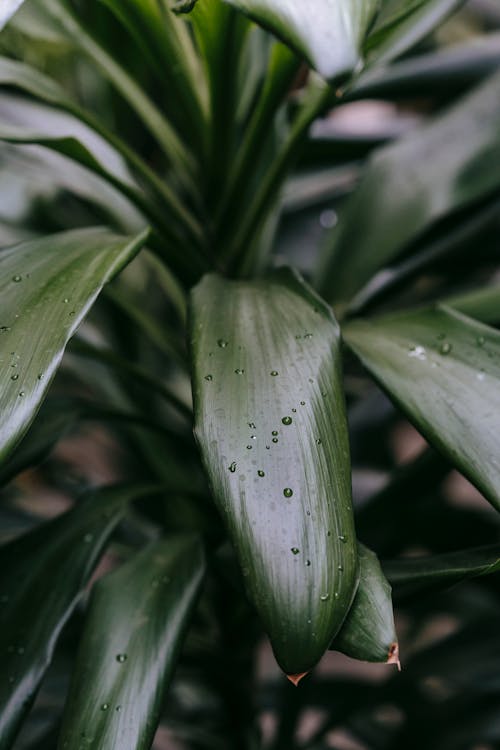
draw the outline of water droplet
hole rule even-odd
[[[91,543],[93,540],[93,535],[89,533],[88,533],[84,535],[83,540],[86,543]]]
[[[302,406],[304,406],[305,405],[305,401],[301,401],[300,404]]]
[[[19,376],[18,374],[15,374],[11,376],[11,380],[15,381],[18,380]]]
[[[109,708],[109,704],[107,703],[103,703],[101,706],[101,710],[103,711],[107,711]]]
[[[250,439],[255,440],[257,439],[256,436],[257,435],[252,435],[251,434]]]
[[[321,594],[320,599],[323,603],[324,602],[328,601],[329,597],[329,594],[327,593],[322,595]]]
[[[292,489],[287,487],[283,491],[284,496],[288,498],[292,497],[293,493],[293,491]]]
[[[442,355],[446,355],[450,353],[452,349],[452,345],[448,342],[446,342],[442,344],[440,348],[440,352]]]
[[[316,444],[319,445],[323,444],[322,443],[321,439],[319,438],[316,439]]]
[[[210,382],[211,381],[213,380],[213,376],[211,374],[207,374],[205,377],[205,380]]]
[[[127,654],[123,653],[121,653],[116,656],[116,661],[120,663],[124,663],[127,659]]]
[[[342,543],[346,543],[347,542],[347,538],[346,535],[341,534],[338,538]]]
[[[19,397],[22,398],[24,398],[25,394],[25,391],[20,391],[19,393]]]
[[[247,422],[249,428],[250,427],[252,429],[256,429],[256,427],[255,423],[251,422]]]
[[[296,408],[292,408],[292,413],[296,413],[297,412]]]
[[[278,444],[278,438],[272,438],[272,442],[276,444],[277,442]]]
[[[291,551],[293,554],[294,555],[298,555],[300,552],[299,548],[295,547],[293,547],[292,546]]]
[[[288,426],[292,424],[292,418],[289,416],[285,416],[281,420],[284,425]]]
[[[231,473],[235,473],[237,465],[235,461],[233,461],[228,468]]]
[[[343,572],[344,569],[342,565],[338,565],[338,568],[337,568],[339,572]]]
[[[262,470],[258,470],[258,472],[257,473],[259,477],[263,477],[265,476],[265,472]]]
[[[426,351],[424,347],[420,346],[412,346],[409,350],[408,355],[409,357],[418,359],[418,360],[422,361],[426,360]]]
[[[274,370],[270,372],[270,375],[274,377],[278,376],[278,371]]]
[[[327,392],[326,391],[322,391],[321,396],[322,394],[323,399],[324,398],[327,396]]]
[[[20,275],[16,275],[12,277],[12,281],[16,283],[18,283],[22,281],[22,277]]]
[[[43,373],[39,373],[37,376],[37,378],[40,382],[44,377],[44,374]]]
[[[217,343],[220,348],[226,348],[228,345],[228,341],[227,341],[223,339],[218,339]]]
[[[242,375],[244,374],[244,370],[239,368],[238,368],[233,372],[238,375]]]
[[[9,326],[0,326],[0,332],[7,332],[11,330]]]
[[[307,567],[311,566],[311,562],[308,558],[305,562],[305,566]]]
[[[479,336],[478,338],[477,336],[476,342],[478,347],[483,347],[485,344],[485,340],[484,336]]]
[[[278,431],[274,430],[273,430],[271,434],[274,436],[277,436],[278,435]]]
[[[313,335],[312,333],[306,333],[304,336],[305,339],[312,339]]]
[[[69,298],[67,298],[67,297],[63,299],[63,303],[67,304],[70,301]]]
[[[247,450],[252,450],[252,445],[248,445],[246,446]]]
[[[264,446],[266,447],[266,450],[270,450],[270,446],[268,445]]]
[[[338,593],[340,592],[335,592],[334,594],[334,598],[337,599],[339,599],[340,594]]]
[[[119,713],[122,709],[121,705],[118,705],[115,709],[115,711]]]
[[[69,316],[71,317],[75,316],[76,312],[77,311],[73,310],[71,312],[70,310]]]

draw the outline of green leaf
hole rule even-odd
[[[446,305],[468,316],[487,324],[498,324],[500,321],[500,284],[496,283],[492,283],[459,295],[455,295],[448,298],[444,301]]]
[[[385,573],[393,585],[397,594],[401,596],[421,594],[447,587],[464,581],[474,577],[491,574],[500,571],[500,546],[497,544],[463,550],[456,552],[432,556],[410,558],[383,562],[383,568]]]
[[[110,488],[97,492],[72,510],[20,537],[0,548],[0,651],[2,655],[2,668],[0,682],[0,750],[6,750],[11,746],[23,716],[29,709],[39,684],[50,661],[61,629],[74,608],[111,532],[122,515],[127,502],[139,496],[151,493],[151,488],[135,486]]]
[[[99,581],[94,587],[68,699],[64,713],[59,747],[69,750],[79,750],[84,742],[94,747],[115,748],[122,750],[148,750],[151,746],[162,707],[163,696],[174,671],[185,631],[202,582],[205,566],[202,546],[196,537],[173,536],[149,546],[125,565]]]
[[[23,0],[1,0],[0,7],[0,29],[2,29],[9,20],[12,17],[22,4]]]
[[[381,11],[366,44],[366,50],[370,60],[374,59],[378,62],[387,61],[399,56],[429,34],[453,12],[463,4],[465,0],[383,0]]]
[[[295,2],[294,0],[225,0],[249,16],[258,23],[269,29],[303,56],[325,79],[336,79],[344,77],[354,71],[362,63],[361,51],[365,37],[379,5],[379,0],[316,0],[312,3]]]
[[[353,603],[341,628],[329,647],[357,659],[373,662],[394,663],[399,665],[398,652],[398,641],[395,629],[390,585],[385,576],[376,554],[363,545],[358,543],[358,554],[360,569],[359,585]]]
[[[213,275],[205,277],[192,294],[191,335],[196,434],[218,508],[224,518],[237,551],[246,586],[269,635],[280,667],[288,674],[305,673],[317,663],[341,625],[353,599],[357,583],[357,550],[352,516],[349,455],[341,371],[339,329],[328,307],[293,273],[286,269],[260,281],[230,282]]]
[[[5,457],[25,433],[39,408],[62,357],[66,345],[85,316],[101,290],[139,250],[147,238],[147,231],[134,238],[120,237],[102,229],[87,229],[53,235],[0,251],[0,373],[4,384],[0,397],[0,457]]]
[[[359,186],[348,202],[340,224],[334,235],[334,245],[330,249],[317,279],[324,296],[337,302],[346,302],[370,279],[373,273],[393,259],[405,248],[439,220],[491,194],[500,187],[500,174],[493,166],[500,158],[500,74],[496,74],[443,115],[394,144],[380,150],[373,157]]]
[[[498,456],[498,411],[500,407],[500,332],[446,308],[439,308],[390,316],[370,321],[355,321],[347,325],[343,332],[348,344],[391,397],[428,440],[447,456],[450,460],[485,496],[496,508],[500,510],[500,460]]]

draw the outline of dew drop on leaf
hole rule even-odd
[[[109,704],[107,703],[103,703],[101,706],[101,710],[103,711],[107,711],[109,708]]]
[[[440,348],[440,352],[442,355],[446,355],[450,353],[452,349],[452,345],[448,342],[446,342],[442,344]]]
[[[263,477],[265,476],[265,472],[262,470],[258,470],[258,472],[257,472],[259,477]]]
[[[285,416],[281,420],[284,425],[288,426],[292,424],[292,418],[289,416]]]
[[[228,341],[227,341],[223,339],[218,339],[217,343],[220,348],[226,348],[228,345]]]
[[[120,663],[124,663],[127,659],[127,654],[123,653],[121,653],[116,656],[116,661]]]
[[[11,376],[11,380],[16,381],[19,377],[19,375],[17,374],[15,374]]]
[[[299,548],[295,547],[293,547],[292,546],[291,551],[293,555],[298,555],[300,552]]]
[[[293,493],[293,490],[290,488],[288,487],[283,490],[283,492],[284,496],[288,498],[292,497]]]
[[[233,461],[228,468],[231,473],[234,473],[236,470],[236,466],[237,466],[236,462]]]
[[[207,374],[205,377],[205,380],[210,382],[211,381],[213,380],[213,376],[211,374]]]
[[[22,281],[22,277],[20,275],[16,275],[12,277],[12,281],[16,283],[18,283]]]
[[[233,372],[238,375],[242,375],[244,374],[244,370],[239,368],[238,368]]]
[[[329,594],[327,593],[322,595],[321,594],[320,599],[323,603],[324,602],[328,601],[329,597]]]
[[[274,370],[272,371],[271,371],[270,375],[274,377],[278,376],[278,371]]]

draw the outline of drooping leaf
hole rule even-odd
[[[9,20],[19,8],[24,0],[0,0],[0,29],[2,29]]]
[[[412,596],[448,587],[477,576],[488,575],[500,571],[500,545],[489,545],[433,556],[408,558],[384,562],[383,567],[385,573],[393,585],[396,593],[400,596]]]
[[[277,660],[286,673],[299,674],[310,670],[319,660],[343,622],[357,586],[357,553],[351,506],[348,445],[341,377],[339,329],[328,307],[296,276],[286,269],[260,281],[230,282],[213,275],[205,277],[193,292],[191,324],[196,433],[217,506],[225,520],[238,554],[248,592],[269,634]]]
[[[303,56],[325,79],[336,79],[347,75],[355,70],[362,61],[361,52],[365,36],[371,24],[379,4],[378,0],[316,0],[310,3],[297,2],[293,0],[226,0],[260,24],[269,29]]]
[[[369,60],[374,59],[378,62],[387,61],[399,56],[429,34],[455,10],[463,4],[465,0],[382,0],[381,9],[367,42],[366,49]]]
[[[446,305],[468,316],[487,324],[498,324],[500,321],[500,285],[496,282],[459,295],[455,295],[445,300]]]
[[[134,238],[119,237],[103,229],[86,229],[53,235],[2,250],[0,254],[0,371],[4,385],[0,397],[0,457],[4,458],[25,433],[37,412],[60,362],[66,345],[102,289],[139,250],[146,240],[147,231]]]
[[[496,191],[500,186],[500,174],[493,166],[500,157],[500,74],[496,74],[440,117],[394,144],[380,150],[374,155],[360,184],[349,201],[318,277],[320,289],[327,298],[344,303],[367,282],[376,271],[390,261],[440,219]]]
[[[498,436],[498,411],[500,407],[500,332],[446,308],[438,308],[389,316],[369,321],[355,321],[345,326],[344,335],[348,344],[391,397],[429,441],[445,454],[455,466],[467,476],[496,508],[500,510],[500,459],[497,448]]]
[[[11,746],[23,716],[29,709],[41,679],[50,661],[60,631],[73,609],[101,553],[106,540],[123,513],[127,502],[152,490],[145,487],[122,486],[98,491],[69,512],[0,547],[0,651],[2,655],[2,668],[0,674],[0,750],[7,750]]]
[[[159,720],[163,696],[174,670],[182,641],[204,575],[204,559],[202,546],[196,537],[172,536],[150,546],[116,571],[102,579],[94,587],[63,719],[59,748],[80,750],[84,738],[89,745],[124,750],[149,750]]]
[[[367,661],[399,664],[398,653],[398,641],[395,628],[390,585],[385,576],[376,554],[363,545],[358,543],[358,556],[360,568],[359,585],[352,605],[340,630],[329,647],[354,658]]]

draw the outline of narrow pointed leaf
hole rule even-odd
[[[361,50],[365,37],[379,5],[379,0],[316,0],[310,3],[300,2],[293,0],[226,0],[265,27],[269,29],[303,56],[325,79],[335,79],[347,75],[356,69],[361,62]]]
[[[493,325],[500,323],[500,284],[496,283],[492,283],[459,295],[455,295],[446,299],[444,304],[470,317],[485,323]]]
[[[159,720],[163,696],[174,670],[183,638],[204,575],[204,557],[200,542],[196,537],[172,536],[150,546],[115,572],[100,580],[94,588],[63,720],[59,747],[68,750],[80,750],[83,737],[91,747],[116,748],[123,750],[149,750]]]
[[[3,386],[0,398],[0,458],[5,457],[27,430],[40,406],[62,357],[65,347],[105,284],[136,254],[147,238],[147,232],[135,238],[120,237],[102,229],[89,229],[58,234],[18,245],[0,252],[0,370]]]
[[[326,297],[337,302],[346,302],[379,270],[438,221],[450,214],[492,194],[500,188],[500,173],[494,166],[500,158],[500,74],[497,73],[472,93],[440,117],[394,144],[380,150],[373,157],[359,186],[350,199],[318,279],[320,288]]]
[[[437,590],[451,586],[474,577],[492,574],[500,571],[500,546],[497,544],[462,550],[457,552],[425,557],[418,557],[384,562],[383,567],[385,573],[394,587],[396,593],[400,596],[411,596]]]
[[[429,441],[443,452],[457,468],[467,476],[496,508],[500,510],[500,458],[498,452],[498,415],[500,408],[500,332],[446,308],[439,308],[390,316],[371,321],[355,321],[345,327],[344,335],[348,344],[391,397]]]
[[[24,0],[0,0],[0,29],[2,29],[9,20],[19,8]]]
[[[353,603],[341,628],[329,647],[357,659],[372,662],[398,663],[398,641],[395,628],[392,603],[391,587],[382,569],[376,554],[363,545],[358,544],[358,553],[360,572],[359,584]]]
[[[380,13],[367,41],[366,48],[370,60],[374,59],[378,62],[387,61],[399,56],[429,34],[453,12],[461,6],[465,0],[382,0],[382,5]]]
[[[277,660],[286,673],[296,675],[310,670],[319,660],[343,622],[357,586],[357,553],[351,505],[349,453],[341,375],[339,329],[328,307],[296,276],[286,269],[260,281],[230,282],[213,275],[205,277],[192,294],[191,325],[196,433],[217,505],[225,520],[237,552],[248,591],[270,637]]]
[[[73,510],[45,524],[0,548],[0,652],[3,656],[0,680],[0,750],[6,750],[11,746],[23,716],[29,709],[41,679],[50,661],[60,631],[73,609],[101,553],[106,540],[120,518],[128,501],[149,491],[146,487],[111,488],[97,492]]]

